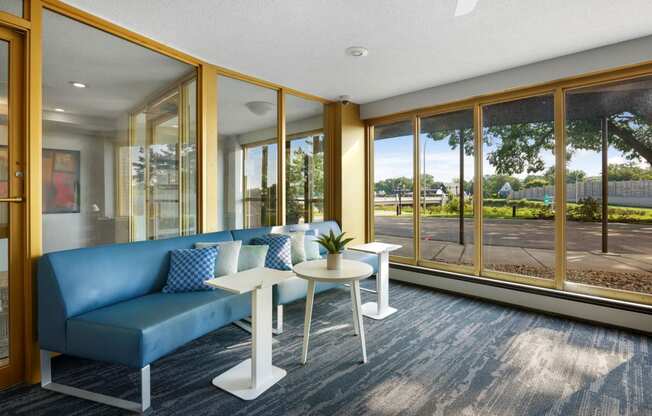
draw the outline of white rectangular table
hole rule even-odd
[[[244,400],[250,400],[254,399],[279,381],[286,375],[286,371],[272,365],[272,286],[295,275],[292,271],[283,271],[265,268],[256,268],[206,281],[207,285],[236,294],[252,293],[252,357],[244,361],[213,379],[214,385]]]
[[[397,310],[389,306],[389,253],[402,247],[401,245],[383,243],[379,242],[374,242],[370,243],[354,245],[347,248],[356,251],[374,254],[378,256],[378,272],[376,277],[377,295],[377,302],[369,302],[362,305],[363,315],[376,320],[381,320],[396,312]]]

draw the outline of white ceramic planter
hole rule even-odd
[[[330,270],[340,270],[342,266],[342,262],[343,254],[341,253],[328,253],[327,256],[327,269]]]

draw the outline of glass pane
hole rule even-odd
[[[421,230],[420,255],[421,259],[456,265],[473,265],[474,254],[473,233],[474,225],[473,208],[474,148],[473,117],[473,109],[421,119],[420,144],[420,163],[421,205],[420,224]]]
[[[193,66],[180,62],[48,10],[43,11],[43,248],[45,252],[119,242],[164,238],[196,232],[196,71]]]
[[[9,261],[9,217],[8,213],[9,209],[8,203],[0,203],[0,367],[8,363],[9,353]]]
[[[391,124],[374,126],[374,168],[374,225],[375,241],[402,245],[401,249],[391,252],[397,256],[414,257],[413,198],[413,134],[411,121],[405,121]]]
[[[8,364],[9,356],[9,237],[9,203],[0,203],[0,367]],[[10,196],[9,183],[10,176],[9,164],[8,131],[9,101],[8,90],[9,48],[7,42],[0,40],[0,197],[6,198]]]
[[[566,173],[567,191],[567,281],[636,292],[652,293],[652,179],[652,76],[627,81],[571,91],[566,96],[567,120],[567,169]]]
[[[286,95],[285,101],[286,107],[286,224],[293,224],[324,220],[324,158],[325,138],[323,124],[323,105],[318,102],[304,99],[291,95]]]
[[[551,94],[483,107],[483,210],[484,268],[488,270],[549,279],[553,278],[555,261],[554,250],[555,225],[554,198],[555,194],[554,179],[555,166],[554,145],[554,100]]]
[[[0,11],[6,12],[12,14],[16,16],[23,17],[23,0],[0,0]]]
[[[247,228],[276,224],[277,178],[277,91],[223,76],[218,76],[218,101],[218,216],[221,229]]]

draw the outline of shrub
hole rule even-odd
[[[587,197],[580,200],[576,206],[569,209],[569,213],[571,218],[582,221],[596,221],[600,219],[601,215],[601,203],[597,200],[591,197]]]

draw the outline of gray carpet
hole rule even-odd
[[[248,334],[233,326],[226,327],[194,342],[152,365],[152,409],[147,413],[161,415],[398,415],[637,415],[652,415],[652,338],[617,330],[590,325],[392,282],[391,303],[400,311],[383,322],[364,319],[369,363],[362,366],[358,338],[352,335],[350,300],[348,292],[338,289],[316,296],[309,365],[300,366],[304,304],[300,302],[286,307],[286,331],[274,346],[274,363],[288,371],[287,377],[255,401],[245,402],[213,387],[211,379],[249,356]],[[0,415],[116,415],[123,411],[45,391],[36,386],[19,386],[0,393]],[[55,380],[134,400],[138,399],[138,374],[127,369],[62,356],[53,360]],[[373,299],[373,295],[363,293],[363,301]]]

